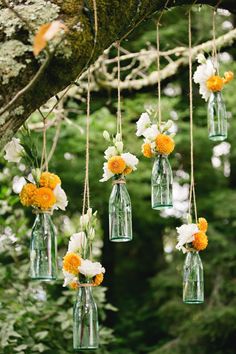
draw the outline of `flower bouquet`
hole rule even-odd
[[[123,142],[120,134],[118,134],[113,139],[108,132],[104,131],[103,135],[105,140],[113,143],[105,151],[105,156],[106,161],[103,166],[104,173],[100,182],[104,182],[112,178],[113,180],[113,187],[109,201],[109,235],[111,241],[116,242],[124,242],[132,240],[132,210],[130,197],[126,187],[126,176],[128,175],[137,169],[138,160],[136,156],[128,152],[126,153],[123,152]]]
[[[102,283],[105,271],[104,267],[98,262],[94,262],[89,259],[91,256],[91,246],[95,236],[96,214],[89,208],[85,215],[81,216],[80,223],[80,232],[72,235],[69,242],[67,254],[63,257],[63,262],[64,286],[68,286],[73,289],[78,289],[76,302],[74,307],[73,320],[73,342],[74,350],[85,349],[96,349],[98,346],[98,320],[97,307],[92,294],[92,287],[98,286]]]
[[[193,77],[195,83],[199,84],[199,91],[205,101],[208,101],[208,129],[209,139],[216,141],[224,141],[227,137],[227,115],[225,106],[221,91],[223,90],[224,86],[232,80],[234,76],[233,72],[229,71],[225,72],[222,78],[218,73],[218,65],[213,58],[206,59],[203,54],[199,54],[197,58],[199,65],[196,70]]]
[[[208,228],[208,224],[205,218],[199,218],[197,224],[191,223],[182,225],[182,226],[177,228],[178,238],[177,236],[178,242],[176,248],[187,254],[184,266],[183,275],[183,299],[184,303],[191,304],[198,304],[204,302],[204,286],[203,267],[201,259],[199,255],[199,251],[205,250],[208,244],[208,238],[206,234]]]
[[[64,191],[61,187],[61,181],[58,176],[39,167],[40,166],[37,148],[31,139],[29,132],[26,130],[24,137],[24,143],[20,143],[20,139],[14,138],[4,147],[5,153],[4,158],[9,162],[19,163],[21,160],[25,165],[29,173],[27,177],[21,179],[21,185],[17,187],[21,204],[27,207],[32,207],[33,212],[36,216],[31,235],[30,254],[31,268],[31,279],[48,280],[56,279],[57,273],[57,245],[55,229],[51,219],[52,212],[57,209],[65,210],[68,203],[66,195]]]
[[[153,114],[152,110],[148,110],[142,114],[137,122],[137,130],[136,134],[138,137],[143,136],[144,140],[142,147],[142,152],[145,157],[150,158],[154,158],[151,180],[152,188],[151,198],[152,202],[152,209],[158,210],[166,208],[170,208],[173,206],[172,197],[172,189],[173,179],[172,170],[168,158],[169,154],[173,152],[175,145],[173,138],[175,134],[169,131],[173,124],[172,120],[169,120],[165,123],[153,124],[151,118]]]

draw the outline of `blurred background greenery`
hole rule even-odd
[[[150,206],[150,178],[152,162],[143,158],[140,153],[141,141],[135,135],[135,123],[148,104],[157,104],[156,87],[149,87],[135,92],[122,91],[122,109],[124,128],[124,139],[127,150],[138,155],[140,162],[137,172],[129,176],[127,186],[132,200],[134,240],[127,244],[113,244],[108,241],[108,204],[111,183],[99,183],[102,174],[103,152],[107,146],[101,134],[105,128],[115,134],[116,92],[108,92],[102,89],[92,95],[90,183],[92,208],[97,210],[100,223],[94,252],[106,268],[104,286],[94,290],[100,313],[101,346],[97,353],[136,354],[140,353],[163,354],[232,354],[236,352],[235,340],[236,326],[236,249],[235,245],[236,161],[236,111],[235,102],[236,80],[227,86],[223,93],[229,116],[229,137],[226,143],[214,144],[207,139],[206,105],[199,95],[198,87],[194,84],[194,127],[196,188],[199,215],[209,220],[209,247],[202,255],[205,273],[205,303],[201,305],[183,305],[182,300],[182,270],[184,255],[175,250],[176,236],[175,228],[181,224],[187,208],[189,173],[189,121],[188,98],[188,67],[181,67],[178,74],[162,83],[163,119],[174,119],[177,131],[175,151],[170,158],[174,173],[174,208],[167,212],[153,211]],[[75,293],[62,287],[62,273],[55,283],[44,284],[28,281],[30,231],[33,221],[31,212],[20,205],[17,195],[12,191],[13,179],[24,175],[25,165],[7,164],[1,156],[0,189],[0,339],[0,353],[9,354],[38,353],[59,354],[72,353],[72,309]],[[70,123],[63,122],[60,138],[53,158],[50,164],[50,171],[58,174],[61,178],[69,199],[69,205],[66,213],[55,212],[53,219],[58,231],[59,259],[60,266],[71,234],[76,231],[81,209],[85,159],[85,103],[71,96],[65,102],[65,108]],[[163,18],[161,30],[161,50],[187,45],[187,25],[186,8],[177,8],[167,12]],[[121,46],[130,51],[139,51],[149,43],[156,45],[155,16],[137,28]],[[193,41],[194,45],[211,38],[211,8],[205,7],[193,11]],[[223,49],[220,55],[222,73],[226,70],[236,71],[234,60],[236,53],[235,46]],[[233,28],[235,18],[222,10],[217,17],[217,36]],[[53,126],[48,132],[48,148],[52,143],[55,132]],[[34,139],[41,143],[41,134],[33,132]],[[36,123],[40,118],[34,114],[30,123]]]

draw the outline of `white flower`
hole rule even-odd
[[[115,144],[115,146],[119,154],[121,154],[123,151],[123,142],[121,141],[117,141]]]
[[[105,130],[103,133],[103,136],[106,141],[110,141],[110,136],[109,132]]]
[[[129,153],[123,153],[121,156],[125,162],[127,166],[131,168],[134,172],[137,168],[136,165],[137,165],[139,161],[136,156],[128,152]]]
[[[206,63],[206,59],[203,53],[199,53],[196,58],[198,63],[201,64],[205,64]]]
[[[172,120],[168,120],[167,122],[163,124],[162,128],[162,132],[169,130],[172,126],[173,125],[173,121]]]
[[[152,141],[155,140],[155,139],[159,133],[159,131],[156,124],[152,124],[151,127],[147,128],[143,133],[143,136],[148,139]]]
[[[88,236],[89,240],[93,240],[95,236],[95,230],[92,226],[88,231]]]
[[[187,243],[191,243],[194,239],[194,234],[198,232],[199,230],[196,224],[185,224],[180,227],[175,228],[177,229],[178,237],[177,235],[178,242],[176,246],[176,247],[178,250],[182,250],[184,254],[186,252],[186,248],[183,246]]]
[[[24,152],[24,148],[23,147],[20,143],[20,140],[16,138],[12,138],[12,140],[6,144],[4,148],[5,152],[4,158],[9,162],[14,162],[19,163],[22,157]]]
[[[89,208],[87,211],[87,213],[81,216],[80,219],[80,225],[82,228],[86,228],[88,225],[92,216],[92,208]]]
[[[68,252],[80,253],[80,250],[85,247],[86,247],[86,243],[87,241],[86,236],[84,232],[80,232],[78,233],[72,234],[72,237],[71,235],[68,247]]]
[[[105,159],[108,160],[113,156],[116,156],[118,152],[117,151],[117,150],[115,146],[110,146],[105,150],[104,155],[105,153]]]
[[[102,267],[101,263],[97,262],[93,262],[89,260],[86,259],[86,260],[81,259],[81,264],[78,268],[79,272],[87,277],[91,278],[101,273],[105,273],[105,269],[106,268]]]
[[[137,130],[136,135],[139,136],[143,135],[144,131],[148,128],[150,127],[151,123],[150,117],[149,117],[148,113],[144,112],[146,113],[142,113],[138,121],[136,122],[137,126]]]
[[[104,182],[108,180],[114,176],[114,175],[108,168],[108,163],[104,163],[103,167],[103,171],[104,171],[102,179],[100,179],[100,182]]]
[[[63,269],[64,280],[63,287],[65,287],[73,282],[77,282],[78,278],[77,280],[77,276],[76,278],[75,275],[68,272]]]
[[[200,88],[199,91],[205,101],[207,101],[211,94],[211,92],[207,87],[207,81],[210,77],[215,75],[216,69],[215,69],[211,60],[212,59],[207,59],[205,64],[202,64],[198,66],[193,76],[193,78],[194,82],[199,84]]]
[[[54,194],[56,199],[56,202],[54,206],[54,209],[58,209],[65,210],[66,206],[67,208],[68,202],[67,197],[65,191],[61,188],[62,187],[58,184],[53,191]]]
[[[14,193],[19,194],[22,190],[23,186],[27,183],[24,177],[15,176],[13,179],[13,184],[12,188],[14,192]]]

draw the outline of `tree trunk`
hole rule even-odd
[[[163,9],[167,0],[96,0],[96,5],[98,17],[98,32],[95,44],[94,7],[95,0],[32,0],[14,1],[14,7],[15,13],[7,7],[9,3],[5,0],[0,0],[0,28],[2,28],[0,35],[0,83],[0,127],[1,147],[11,138],[32,112],[71,83],[97,59],[99,55],[115,41],[121,39],[145,19],[154,13]],[[66,33],[65,39],[38,78],[19,98],[10,103],[21,90],[33,79],[45,60],[44,53],[39,55],[40,60],[34,57],[32,51],[32,34],[28,27],[33,27],[35,32],[39,26],[56,18],[61,19],[70,30]],[[235,0],[223,0],[220,6],[232,12],[236,12]],[[168,7],[192,4],[193,0],[169,0]],[[201,0],[197,3],[216,5],[217,0]],[[17,15],[21,15],[21,20]]]

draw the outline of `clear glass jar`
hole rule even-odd
[[[98,322],[98,318],[97,307],[93,297],[92,290],[92,286],[83,286],[78,289],[78,292],[75,305],[74,304],[73,319],[73,350],[78,351],[85,349],[97,349],[99,345]]]
[[[31,266],[30,268],[31,278],[37,280],[46,280],[44,281],[55,280],[57,277],[57,241],[56,237],[55,228],[52,222],[50,213],[46,212],[39,212],[36,216],[36,218],[32,229],[30,247],[30,260]]]
[[[130,197],[126,187],[125,181],[121,180],[115,180],[109,201],[109,237],[110,241],[117,242],[126,242],[132,240],[132,210]]]
[[[159,210],[167,208],[173,208],[172,194],[173,176],[171,167],[167,156],[163,155],[158,155],[155,159],[153,166],[151,179],[152,193],[151,192],[152,209]]]
[[[220,92],[212,92],[208,102],[208,129],[209,139],[215,141],[222,141],[226,139],[227,137],[227,115],[225,105],[222,97],[222,93]]]
[[[204,302],[204,280],[203,267],[201,259],[198,252],[187,252],[186,259],[184,264],[183,273],[183,302],[187,304],[200,304]]]

